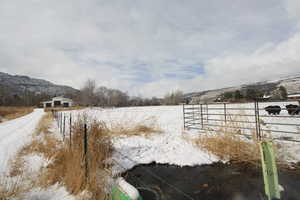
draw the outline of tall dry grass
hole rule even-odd
[[[213,154],[217,156],[222,160],[227,160],[232,163],[239,164],[245,164],[258,165],[260,160],[259,142],[253,141],[248,141],[241,137],[239,133],[233,130],[225,129],[221,129],[212,134],[210,133],[202,135],[202,137],[193,140],[194,143],[202,149],[204,149]]]
[[[109,192],[109,186],[111,174],[109,160],[111,156],[112,152],[111,136],[106,126],[103,122],[94,121],[90,121],[88,128],[88,151],[86,159],[84,154],[83,141],[84,132],[83,125],[87,119],[84,117],[79,119],[72,127],[72,138],[67,138],[64,142],[50,131],[50,128],[53,123],[52,115],[48,113],[39,122],[34,135],[32,142],[21,149],[12,163],[11,162],[10,177],[16,177],[23,176],[24,170],[24,161],[23,157],[27,155],[34,154],[43,155],[46,159],[50,161],[48,165],[38,173],[38,178],[32,182],[34,183],[32,187],[47,188],[55,184],[59,184],[64,185],[71,194],[77,195],[84,191],[88,191],[90,197],[84,199],[106,199]],[[24,186],[15,185],[19,187],[5,187],[5,190],[1,188],[1,195],[12,196],[13,193],[17,194],[24,193]],[[88,161],[87,172],[85,166],[85,160]],[[72,144],[70,149],[70,143]]]
[[[72,126],[72,138],[67,138],[64,143],[55,148],[55,152],[51,158],[52,162],[47,166],[47,170],[42,174],[40,186],[45,187],[59,183],[65,185],[68,191],[72,194],[76,195],[86,190],[90,192],[91,196],[90,199],[105,199],[108,192],[108,184],[110,180],[110,165],[106,163],[110,159],[112,152],[112,146],[109,132],[104,123],[96,121],[90,121],[88,128],[88,151],[85,158],[83,141],[84,135],[84,119],[80,119]],[[87,159],[87,172],[85,166],[85,162]]]
[[[24,187],[22,183],[22,180],[19,179],[13,180],[5,176],[0,176],[0,200],[18,199],[22,196],[21,194],[28,190]]]
[[[51,113],[47,113],[40,121],[36,129],[32,142],[22,148],[17,155],[16,159],[12,163],[10,172],[10,176],[14,177],[21,176],[24,171],[24,162],[23,157],[27,155],[34,154],[42,155],[51,162],[38,173],[38,177],[34,182],[33,187],[47,188],[55,184],[59,184],[64,185],[71,194],[78,195],[84,191],[88,191],[89,197],[83,199],[94,199],[101,200],[107,199],[110,192],[110,187],[112,175],[111,170],[111,158],[113,150],[112,143],[112,137],[122,135],[136,135],[158,133],[160,130],[155,120],[151,118],[137,123],[115,123],[109,126],[104,121],[91,120],[85,115],[79,116],[72,127],[72,138],[67,138],[63,141],[50,131],[53,124],[53,118]],[[88,147],[87,156],[85,157],[83,145],[84,131],[84,125],[88,120]],[[87,172],[85,166],[85,160],[87,160]]]
[[[220,159],[229,161],[232,163],[237,164],[241,166],[261,166],[261,154],[259,146],[261,141],[256,138],[256,134],[255,130],[244,130],[240,128],[233,128],[231,127],[253,128],[249,126],[251,119],[247,117],[239,116],[237,117],[229,118],[226,124],[221,124],[226,127],[215,128],[210,130],[205,133],[201,133],[201,137],[194,139],[189,139],[200,148],[205,150],[219,157]],[[288,168],[287,164],[283,161],[279,152],[282,151],[282,145],[275,143],[273,143],[277,163],[280,168]],[[271,139],[271,133],[263,132],[263,137]],[[265,123],[261,119],[261,124]],[[247,123],[238,122],[243,121]],[[246,113],[240,113],[241,115]]]
[[[0,123],[4,121],[15,119],[21,117],[30,113],[33,112],[34,107],[0,107]]]
[[[200,148],[205,150],[217,156],[222,160],[226,160],[232,163],[242,165],[250,165],[255,166],[260,165],[260,158],[259,141],[257,141],[255,131],[248,131],[246,137],[243,132],[246,131],[241,128],[251,128],[249,126],[250,123],[241,123],[238,121],[246,121],[250,122],[252,120],[246,117],[242,117],[238,116],[238,117],[229,118],[226,124],[222,124],[224,127],[215,128],[210,130],[205,133],[201,133],[201,137],[196,139],[192,139],[192,142]],[[232,128],[233,127],[242,127],[240,128]],[[241,115],[244,113],[240,113]]]

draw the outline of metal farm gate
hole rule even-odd
[[[183,105],[184,130],[192,129],[208,131],[215,131],[222,128],[226,128],[238,130],[246,137],[252,137],[254,132],[257,139],[266,138],[277,140],[281,140],[293,142],[300,142],[300,115],[290,115],[287,108],[284,106],[291,104],[299,105],[299,102],[295,101],[283,101],[261,102],[255,101],[257,102],[243,103],[213,103],[205,104]],[[270,105],[275,105],[280,106],[280,114],[277,113],[269,115],[264,108]]]

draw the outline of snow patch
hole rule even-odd
[[[71,195],[66,191],[65,187],[64,187],[57,184],[46,189],[38,188],[36,188],[26,194],[25,195],[24,199],[33,200],[75,200],[75,197]]]

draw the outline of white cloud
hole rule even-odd
[[[297,26],[300,16],[297,15],[297,1],[257,0],[248,1],[220,0],[203,1],[193,0],[186,2],[179,0],[154,1],[138,0],[93,0],[89,1],[71,0],[47,0],[43,1],[31,0],[24,1],[12,0],[0,0],[0,71],[5,71],[10,73],[30,75],[39,78],[44,78],[57,83],[70,85],[79,88],[87,78],[95,78],[99,84],[122,89],[134,95],[140,94],[147,96],[157,95],[161,96],[166,92],[172,89],[179,88],[189,91],[194,91],[231,85],[274,77],[297,72],[298,59],[295,55],[295,51],[299,50],[299,36]],[[200,73],[203,68],[204,74]]]
[[[286,8],[289,15],[289,17],[293,18],[294,19],[299,20],[300,16],[300,1],[296,0],[286,0]]]

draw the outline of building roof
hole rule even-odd
[[[45,102],[41,102],[44,103],[52,103],[52,101],[43,101]]]
[[[55,100],[70,101],[74,101],[72,99],[66,98],[62,96],[60,96],[52,98],[52,101]]]
[[[271,98],[271,95],[266,95],[266,93],[263,97],[264,99],[268,99]]]
[[[288,97],[300,97],[300,94],[290,94],[292,95],[288,95]]]

